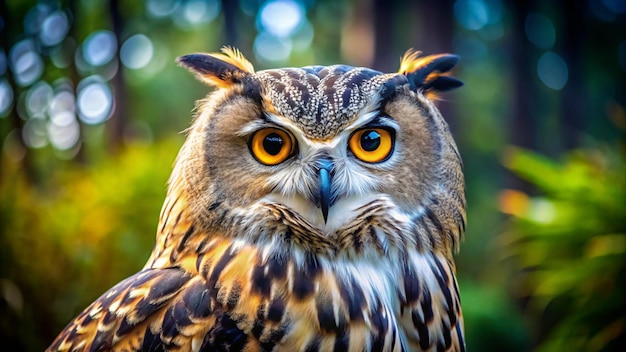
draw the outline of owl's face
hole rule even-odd
[[[225,54],[195,54],[180,58],[180,62],[198,74],[201,79],[220,88],[198,104],[199,112],[177,161],[183,182],[195,210],[207,226],[232,228],[234,222],[239,224],[242,237],[249,229],[248,217],[255,216],[255,227],[260,214],[271,219],[275,211],[290,214],[281,220],[299,222],[300,226],[316,229],[322,236],[333,237],[340,231],[347,231],[353,219],[367,217],[393,218],[410,232],[412,219],[439,208],[451,197],[464,204],[461,162],[446,124],[431,100],[435,92],[456,87],[460,82],[444,74],[455,65],[456,58],[449,55],[430,57],[416,68],[418,59],[416,53],[405,56],[401,73],[384,74],[370,69],[341,66],[290,68],[254,72],[251,65],[237,52],[227,50]],[[234,219],[224,226],[224,218]]]

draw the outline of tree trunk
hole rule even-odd
[[[525,36],[525,20],[532,6],[527,2],[522,1],[511,3],[511,24],[509,48],[509,56],[511,64],[511,103],[510,114],[507,118],[509,129],[509,143],[515,146],[537,150],[536,132],[539,127],[536,120],[536,107],[535,88],[532,83],[536,82],[535,64],[531,54],[534,50]],[[507,183],[508,187],[520,190],[528,193],[533,189],[531,185],[508,171]]]
[[[117,60],[118,64],[118,69],[111,81],[114,100],[114,109],[110,119],[107,123],[108,129],[109,145],[109,149],[114,153],[118,152],[121,146],[125,129],[128,121],[125,113],[126,107],[126,99],[127,97],[122,65],[119,58],[119,54],[122,43],[123,19],[120,12],[119,4],[119,0],[109,0],[109,14],[112,27],[117,43],[117,51],[113,60]]]
[[[224,33],[223,35],[225,44],[235,47],[240,47],[238,40],[238,36],[236,24],[236,16],[238,8],[238,3],[235,1],[222,1],[222,9],[224,16]]]
[[[562,52],[563,58],[568,66],[568,80],[560,95],[560,116],[559,114],[562,147],[566,150],[572,149],[579,145],[580,132],[583,127],[583,115],[586,110],[584,95],[582,55],[584,51],[583,43],[586,42],[585,35],[587,27],[585,19],[582,12],[586,9],[582,7],[580,3],[562,0],[561,4],[563,19],[563,37]]]
[[[415,2],[411,8],[412,15],[416,20],[412,22],[416,24],[409,36],[415,41],[408,45],[412,45],[417,50],[422,51],[424,55],[444,53],[452,53],[453,49],[452,45],[455,26],[453,15],[454,0],[428,1],[420,0]],[[448,98],[449,103],[444,100],[438,103],[438,108],[450,127],[453,134],[458,134],[458,126],[454,100]],[[462,60],[459,65],[462,66]]]
[[[394,41],[393,23],[394,13],[397,3],[393,0],[388,1],[384,0],[373,0],[373,7],[374,33],[374,54],[373,67],[384,72],[389,72],[398,69],[393,67],[394,58],[397,58],[393,45]]]
[[[13,91],[13,103],[7,117],[8,123],[4,126],[8,126],[0,131],[0,167],[5,162],[1,159],[5,156],[5,142],[10,133],[15,132],[15,145],[10,147],[18,149],[18,153],[23,153],[20,162],[26,178],[28,182],[35,183],[37,175],[31,160],[31,152],[26,145],[23,136],[23,129],[25,121],[19,116],[17,110],[18,98],[20,94],[20,89],[16,84],[7,66],[7,71],[4,76]],[[4,49],[8,62],[9,52],[20,32],[15,33],[21,28],[21,23],[17,22],[20,17],[16,18],[16,16],[9,14],[7,4],[5,0],[0,0],[0,16],[4,22],[3,26],[2,35],[0,35],[0,45]]]
[[[536,137],[535,132],[538,126],[535,120],[535,113],[536,109],[535,104],[533,83],[535,74],[532,63],[534,62],[530,54],[533,50],[525,36],[524,22],[529,11],[529,3],[522,1],[512,3],[511,15],[512,29],[511,28],[510,56],[512,68],[512,94],[510,124],[510,140],[513,145],[532,149],[536,149]]]

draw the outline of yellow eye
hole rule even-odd
[[[275,128],[265,128],[255,132],[249,142],[249,147],[253,156],[261,163],[269,166],[276,165],[284,161],[292,154],[294,144],[288,133],[282,130]]]
[[[386,160],[391,154],[393,150],[393,136],[390,130],[382,128],[364,128],[353,133],[349,141],[349,147],[353,154],[359,159],[365,162],[372,163],[377,163]]]

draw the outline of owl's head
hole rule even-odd
[[[274,69],[255,72],[253,67],[236,49],[224,48],[221,53],[195,54],[179,57],[178,62],[195,73],[200,80],[218,89],[199,102],[197,115],[178,158],[170,183],[170,192],[184,192],[193,216],[207,232],[233,236],[256,242],[286,240],[311,250],[335,251],[349,238],[348,233],[367,232],[376,238],[378,232],[395,234],[381,246],[389,246],[406,236],[405,241],[431,247],[454,247],[464,228],[465,214],[464,184],[461,160],[446,123],[433,103],[439,93],[463,85],[460,81],[448,75],[459,59],[449,54],[419,57],[419,53],[410,51],[403,57],[398,73],[384,73],[367,68],[340,65]]]

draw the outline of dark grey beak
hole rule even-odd
[[[332,172],[334,165],[330,160],[326,159],[319,160],[319,168],[318,172],[319,178],[320,206],[325,224],[327,220],[329,208],[332,204],[331,196],[332,188]]]

